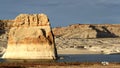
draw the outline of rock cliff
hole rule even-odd
[[[56,59],[57,53],[56,51],[54,39],[51,29],[48,17],[44,14],[21,14],[15,18],[14,22],[10,28],[11,28],[9,32],[8,39],[8,46],[6,51],[4,55],[3,54],[3,58],[12,59]]]

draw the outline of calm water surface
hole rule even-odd
[[[61,62],[101,62],[105,61],[110,62],[120,62],[120,55],[118,54],[109,55],[97,54],[82,54],[78,55],[59,55],[60,57],[60,59],[56,61]]]
[[[54,60],[53,62],[105,62],[103,61],[108,62],[120,62],[120,55],[118,54],[110,55],[96,54],[81,54],[77,55],[59,55],[59,59],[58,60]],[[41,61],[42,60],[12,60],[0,59],[0,62],[38,62],[36,63],[41,62]],[[51,60],[49,61],[48,60],[46,61],[44,59],[45,62],[49,62],[48,63],[51,62]],[[43,59],[42,61],[43,62]]]

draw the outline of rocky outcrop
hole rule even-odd
[[[56,37],[71,38],[111,38],[120,37],[120,25],[118,24],[73,24],[75,25],[71,25],[66,27],[58,27],[53,29],[53,32]]]
[[[15,20],[0,20],[0,40],[7,41],[7,38],[10,27],[11,28],[14,21]]]
[[[3,58],[12,59],[56,59],[57,54],[54,42],[54,38],[52,33],[49,21],[46,15],[44,14],[20,14],[20,15],[16,17],[9,32],[8,41],[8,46],[6,51],[4,55],[3,54]]]
[[[14,23],[14,20],[0,20],[0,29],[3,30],[1,29],[6,30],[7,30],[11,28],[13,23]]]

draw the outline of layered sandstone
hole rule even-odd
[[[50,24],[48,18],[45,14],[20,14],[20,15],[16,17],[12,26],[9,32],[8,41],[8,46],[6,51],[4,55],[3,54],[3,58],[12,59],[56,59],[57,52],[56,51],[54,40],[54,39],[51,29]]]

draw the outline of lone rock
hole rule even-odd
[[[53,33],[52,33],[48,17],[44,14],[20,14],[20,15],[16,17],[12,26],[9,33],[8,40],[8,46],[6,51],[4,55],[3,54],[3,58],[10,59],[56,59],[57,54],[54,40]]]

